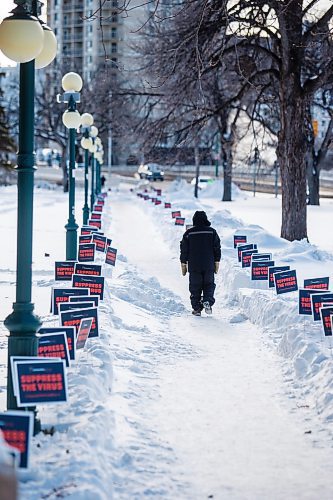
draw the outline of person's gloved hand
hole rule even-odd
[[[217,274],[219,270],[219,262],[215,262],[214,265],[214,270],[215,274]]]
[[[181,265],[182,275],[185,276],[187,272],[187,264],[185,263],[181,263]]]

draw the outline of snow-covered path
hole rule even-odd
[[[118,403],[127,385],[135,386],[136,396],[135,411],[132,422],[120,422],[115,439],[125,447],[135,442],[142,453],[140,460],[149,460],[141,464],[145,472],[140,480],[138,469],[133,467],[130,475],[135,490],[127,489],[127,496],[118,490],[119,498],[141,498],[150,492],[142,486],[147,481],[155,486],[151,490],[156,493],[156,471],[169,474],[169,478],[159,478],[161,488],[157,497],[191,499],[207,498],[240,500],[332,498],[333,492],[330,477],[333,455],[332,449],[314,441],[309,432],[314,415],[307,415],[307,422],[296,413],[297,404],[288,398],[287,387],[282,377],[280,360],[263,341],[263,333],[248,322],[229,323],[234,313],[221,305],[218,292],[213,318],[194,318],[190,316],[187,282],[180,274],[178,255],[172,255],[162,236],[163,231],[141,205],[124,195],[112,200],[113,234],[119,235],[119,244],[129,263],[129,273],[134,273],[130,280],[158,280],[165,296],[167,289],[173,300],[177,294],[187,309],[181,314],[162,317],[151,312],[141,320],[135,311],[132,320],[138,327],[141,322],[146,344],[153,344],[157,352],[165,342],[165,353],[147,351],[147,362],[151,363],[151,378],[147,377],[136,364],[133,369],[133,377],[127,379],[121,362],[115,364],[114,398]],[[153,433],[138,432],[139,424],[147,417],[151,420],[145,423]],[[120,329],[113,341],[117,345],[131,341],[124,339]],[[171,479],[174,488],[166,492]],[[150,330],[149,335],[144,333],[148,324]],[[156,466],[149,471],[152,462]],[[145,347],[141,346],[143,355]]]

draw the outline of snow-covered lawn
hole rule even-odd
[[[40,407],[39,413],[44,429],[56,428],[53,435],[40,433],[33,440],[30,470],[20,474],[21,499],[66,498],[87,500],[156,498],[200,500],[206,498],[240,500],[317,499],[330,500],[333,496],[330,474],[333,461],[332,434],[333,404],[333,365],[330,338],[324,338],[320,325],[298,315],[297,292],[278,297],[264,286],[251,282],[248,270],[240,269],[232,243],[234,233],[246,234],[262,251],[271,251],[277,264],[287,264],[297,270],[298,280],[326,275],[333,279],[333,243],[328,231],[333,205],[328,201],[321,207],[311,207],[309,219],[309,237],[319,248],[304,242],[287,243],[279,238],[279,201],[270,196],[247,197],[236,190],[234,202],[222,204],[217,186],[203,193],[200,200],[194,200],[191,187],[173,183],[164,197],[190,221],[195,209],[205,209],[222,239],[222,258],[213,317],[191,317],[186,277],[180,276],[179,243],[184,229],[173,226],[169,210],[138,198],[125,181],[109,194],[103,218],[103,229],[118,250],[117,266],[113,271],[105,271],[108,287],[107,297],[100,307],[101,333],[99,339],[91,339],[68,373],[70,398],[68,404]],[[33,299],[46,327],[56,325],[59,319],[49,314],[51,288],[54,284],[54,261],[65,258],[65,233],[63,227],[67,220],[67,196],[59,190],[37,189],[35,195]],[[15,298],[16,196],[15,187],[1,188],[0,225],[4,234],[0,268],[1,318],[5,319]],[[0,409],[5,410],[6,330],[2,325],[0,332]],[[82,191],[77,196],[77,220],[81,223]]]

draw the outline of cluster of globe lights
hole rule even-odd
[[[93,116],[88,113],[84,113],[81,117],[81,126],[85,128],[85,129],[89,129],[89,137],[83,137],[81,140],[81,147],[90,151],[99,162],[102,162],[103,158],[103,151],[101,139],[98,136],[98,128],[93,125]]]
[[[49,65],[55,59],[57,52],[57,40],[52,30],[42,21],[27,12],[23,7],[19,5],[13,9],[12,15],[4,19],[0,25],[0,49],[6,57],[18,63],[25,63],[34,60],[36,69],[40,69]],[[102,145],[94,144],[91,137],[97,138],[98,133],[98,129],[93,126],[93,117],[88,112],[81,116],[78,111],[66,110],[63,115],[62,120],[66,128],[71,128],[78,129],[81,125],[90,127],[90,138],[82,138],[81,146],[87,149],[97,157],[98,161],[102,161],[103,153]],[[82,79],[77,73],[69,72],[62,78],[62,87],[65,92],[79,92],[82,88]]]
[[[21,5],[12,10],[12,15],[4,19],[0,25],[0,48],[4,55],[10,59],[18,63],[24,63],[35,60],[35,69],[44,68],[52,62],[56,56],[57,50],[57,40],[52,30],[44,23],[37,18],[28,13]]]

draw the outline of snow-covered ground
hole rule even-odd
[[[309,237],[319,248],[304,242],[289,243],[279,238],[279,201],[270,196],[249,197],[235,189],[235,202],[220,203],[221,186],[216,184],[206,190],[198,201],[193,198],[192,188],[183,183],[173,183],[163,198],[172,202],[172,209],[180,209],[189,224],[195,209],[204,209],[222,238],[222,258],[213,317],[191,317],[188,293],[188,278],[180,276],[179,243],[184,229],[174,226],[169,210],[138,198],[129,188],[134,186],[114,179],[103,217],[103,229],[118,250],[116,269],[105,271],[109,293],[100,308],[101,336],[91,340],[69,371],[69,403],[61,405],[40,407],[39,413],[44,429],[56,428],[53,435],[40,433],[33,440],[30,470],[20,474],[21,499],[66,498],[87,500],[156,498],[200,500],[206,498],[239,500],[332,499],[333,489],[330,473],[333,462],[332,433],[333,407],[333,364],[330,339],[323,337],[320,325],[298,315],[297,293],[280,296],[249,279],[249,270],[240,269],[231,240],[235,233],[245,234],[264,251],[271,251],[276,262],[297,269],[299,284],[305,278],[333,275],[333,244],[325,223],[333,214],[332,203],[311,209],[309,216]],[[56,325],[58,319],[49,313],[50,294],[54,281],[54,261],[65,258],[65,233],[63,227],[67,220],[67,196],[59,190],[36,189],[35,197],[33,299],[45,325]],[[15,296],[16,210],[15,187],[1,188],[0,225],[6,240],[1,249],[0,280],[0,312],[3,320],[9,312]],[[0,332],[0,409],[5,410],[6,331],[2,325]],[[77,220],[81,223],[82,191],[77,195]]]

